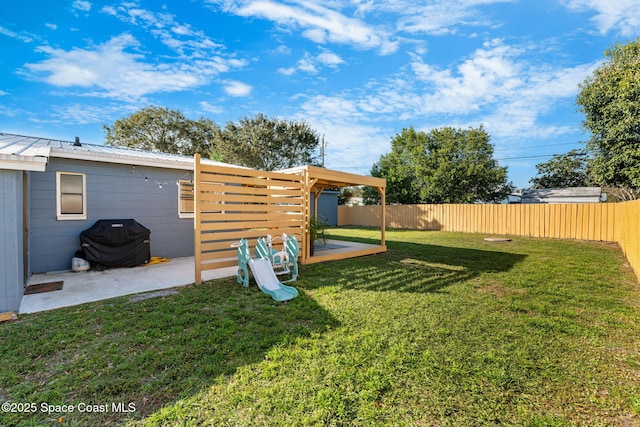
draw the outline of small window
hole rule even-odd
[[[86,197],[86,177],[84,174],[74,173],[58,172],[56,177],[57,191],[57,220],[83,220],[87,218]]]
[[[179,201],[178,205],[179,209],[179,218],[194,218],[194,185],[192,181],[182,180],[178,182],[179,188]]]

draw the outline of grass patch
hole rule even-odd
[[[517,238],[510,242],[486,242],[480,235],[388,230],[386,254],[300,267],[299,298],[285,304],[275,303],[254,286],[245,290],[232,279],[211,281],[202,286],[181,288],[178,294],[131,303],[127,297],[21,317],[20,321],[1,325],[0,401],[58,404],[134,403],[136,412],[0,414],[0,425],[60,425],[98,425],[184,426],[189,425],[432,425],[624,426],[640,424],[640,295],[637,282],[617,246],[608,244]],[[367,229],[332,229],[331,238],[371,241],[378,233]]]

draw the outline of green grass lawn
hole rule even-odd
[[[392,230],[387,233],[389,251],[385,254],[301,267],[297,286],[301,296],[288,303],[275,303],[252,283],[248,290],[228,279],[180,289],[178,294],[134,302],[127,297],[21,317],[17,322],[0,324],[0,402],[36,403],[36,413],[0,413],[0,425],[46,426],[125,425],[160,426],[294,426],[298,425],[431,426],[514,425],[537,426],[640,426],[640,287],[619,249],[613,244],[518,238],[510,242],[486,242],[482,235]],[[369,241],[380,233],[364,229],[332,229],[330,237]],[[74,412],[43,413],[41,404],[75,406]]]

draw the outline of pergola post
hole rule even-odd
[[[386,217],[386,202],[385,189],[382,187],[376,187],[377,190],[381,196],[381,246],[386,246],[385,240],[386,236],[385,237]]]

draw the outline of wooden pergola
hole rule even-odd
[[[305,231],[303,237],[302,252],[300,260],[302,264],[309,264],[355,257],[386,252],[385,233],[385,195],[386,183],[385,179],[348,173],[308,165],[279,171],[278,172],[286,174],[294,174],[303,177],[303,183],[307,199],[305,205]],[[380,245],[348,252],[310,256],[310,250],[311,246],[309,225],[311,216],[311,197],[313,197],[313,205],[314,209],[313,216],[317,218],[318,202],[320,196],[324,190],[359,185],[369,186],[376,189],[381,196],[382,212],[380,223]]]
[[[250,247],[255,247],[256,239],[267,234],[279,235],[283,233],[297,238],[300,243],[300,263],[307,264],[349,258],[385,252],[385,210],[382,209],[380,245],[360,245],[352,250],[310,257],[310,243],[311,196],[315,202],[314,216],[317,215],[318,198],[325,189],[357,185],[366,185],[376,188],[381,195],[384,207],[386,180],[329,170],[319,167],[307,166],[274,172],[261,171],[244,168],[204,164],[197,153],[194,158],[194,179],[193,196],[194,218],[194,243],[196,283],[202,283],[202,270],[210,270],[237,265],[237,249],[232,246],[242,239],[248,239]]]

